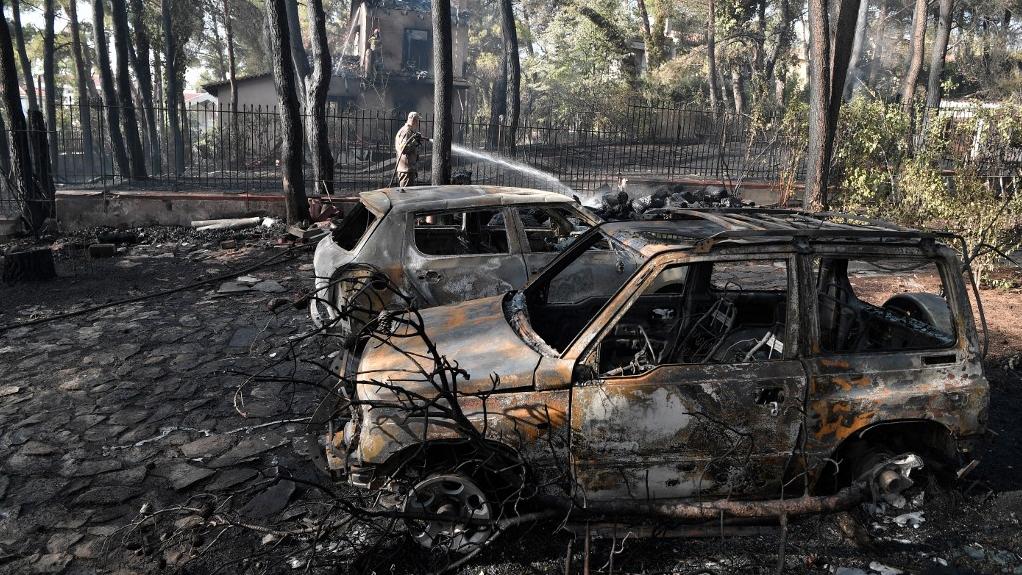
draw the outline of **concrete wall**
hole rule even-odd
[[[272,75],[265,76],[239,82],[238,95],[239,104],[244,105],[251,105],[274,106],[278,105],[278,99],[276,91],[274,79]],[[217,96],[224,98],[222,102],[226,104],[230,102],[230,91],[229,86],[224,88]]]
[[[254,216],[269,216],[283,219],[286,215],[283,195],[168,192],[115,192],[62,190],[57,192],[56,201],[57,219],[62,230],[74,230],[99,226],[122,227],[134,227],[152,225],[188,226],[195,220],[235,218]],[[345,203],[354,202],[357,198],[334,200]]]

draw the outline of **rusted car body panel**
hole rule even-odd
[[[831,223],[827,218],[797,212],[751,211],[686,214],[692,225],[673,222],[605,224],[588,235],[603,234],[632,253],[642,265],[605,302],[570,343],[554,350],[533,330],[523,296],[514,293],[423,311],[426,328],[438,351],[468,371],[470,377],[458,383],[459,404],[485,438],[509,447],[547,478],[569,472],[575,494],[588,501],[763,499],[797,496],[813,490],[822,470],[846,442],[902,422],[927,422],[946,431],[966,458],[968,443],[985,432],[989,389],[980,364],[980,345],[956,254],[927,234],[874,224]],[[735,363],[663,363],[629,375],[600,375],[597,346],[663,270],[679,266],[763,260],[782,263],[787,271],[786,316],[776,338],[785,344],[772,360]],[[955,324],[952,344],[948,348],[869,352],[826,352],[821,346],[817,268],[819,258],[910,257],[939,264]],[[407,410],[395,406],[395,387],[427,396],[436,392],[407,357],[422,355],[422,347],[410,340],[400,345],[373,344],[362,350],[357,372],[347,373],[362,404],[355,426],[360,430],[343,467],[358,470],[356,484],[380,485],[375,469],[384,469],[410,447],[433,441],[457,438],[460,432],[436,418],[410,417]],[[558,259],[521,293],[560,273]],[[573,245],[561,258],[578,258],[585,247]]]
[[[369,211],[372,220],[347,249],[341,247],[335,233],[321,240],[314,255],[315,286],[319,300],[311,301],[310,314],[318,326],[335,317],[339,296],[334,291],[338,278],[355,265],[369,264],[384,274],[405,293],[415,297],[420,307],[440,305],[500,294],[523,285],[528,280],[528,272],[540,269],[532,264],[548,258],[543,254],[531,254],[521,221],[513,207],[556,206],[568,211],[586,226],[600,221],[569,197],[554,193],[517,188],[486,186],[424,186],[409,188],[392,188],[360,193],[361,204]],[[414,238],[416,214],[475,209],[490,208],[501,211],[509,238],[508,253],[452,256],[429,256],[418,250]],[[527,257],[531,267],[526,267]]]

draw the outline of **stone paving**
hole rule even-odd
[[[182,503],[192,494],[248,490],[229,504],[243,516],[262,520],[281,510],[296,493],[295,482],[274,480],[284,474],[311,474],[306,437],[300,419],[310,414],[318,394],[307,386],[249,381],[245,373],[273,373],[287,379],[295,369],[290,363],[274,365],[284,355],[287,338],[310,328],[305,312],[284,305],[275,316],[266,305],[270,299],[311,286],[311,265],[294,262],[250,273],[270,289],[219,293],[216,285],[31,327],[16,328],[0,335],[0,573],[128,573],[152,571],[182,558],[171,553],[156,559],[131,551],[126,527],[144,505],[154,510]],[[315,379],[323,374],[296,373],[296,378]]]

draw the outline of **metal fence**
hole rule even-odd
[[[631,104],[617,122],[594,120],[588,125],[560,125],[524,117],[513,135],[508,126],[458,119],[454,124],[453,169],[471,171],[473,183],[557,189],[591,190],[623,178],[695,178],[776,180],[798,154],[792,156],[791,147],[771,121],[756,122],[732,113]],[[86,161],[78,104],[65,103],[59,107],[56,139],[60,153],[55,173],[59,184],[81,188],[107,188],[256,191],[280,189],[281,125],[277,107],[243,105],[233,112],[228,107],[205,104],[187,105],[181,117],[183,155],[178,163],[171,145],[165,109],[154,109],[158,137],[149,139],[144,124],[140,127],[147,166],[147,178],[129,180],[114,163],[106,118],[100,106],[91,106],[93,162]],[[383,112],[347,111],[330,105],[326,115],[328,139],[336,162],[333,178],[336,192],[349,194],[389,185],[395,165],[393,139],[405,117]],[[420,181],[429,179],[429,146],[420,161]],[[432,119],[424,113],[421,129],[426,136],[432,132]],[[138,112],[141,123],[146,115]]]

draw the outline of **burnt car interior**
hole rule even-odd
[[[520,220],[525,231],[531,252],[558,252],[563,250],[575,236],[587,230],[590,226],[569,210],[561,207],[529,206],[517,208]]]
[[[599,345],[599,372],[605,376],[636,375],[659,365],[676,364],[738,363],[776,359],[783,356],[788,304],[787,272],[784,262],[704,262],[668,268],[661,276],[680,267],[686,270],[683,284],[656,281],[633,304]]]
[[[455,211],[440,211],[415,213],[414,236],[416,247],[425,255],[447,256],[493,254],[509,254],[509,241],[502,210],[498,208]]]
[[[376,216],[361,203],[357,203],[352,209],[334,228],[332,232],[332,239],[341,249],[352,251],[376,220]]]
[[[917,349],[938,349],[952,347],[956,340],[950,309],[944,296],[943,280],[935,261],[923,258],[907,258],[861,261],[844,258],[824,258],[817,260],[818,312],[822,350],[832,352],[895,351]],[[925,288],[920,282],[920,278],[936,279],[940,284],[934,291],[914,292],[906,288]],[[871,272],[884,271],[883,285],[870,285]]]

